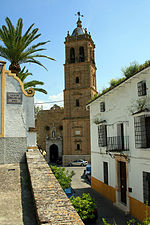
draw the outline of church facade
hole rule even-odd
[[[68,33],[65,39],[65,59],[64,70],[65,78],[64,101],[64,109],[60,108],[61,107],[55,105],[49,110],[44,110],[40,111],[37,117],[37,130],[38,144],[42,149],[46,150],[46,158],[48,162],[55,162],[58,158],[62,158],[63,164],[67,164],[70,161],[82,158],[86,160],[90,161],[90,122],[89,111],[86,110],[86,105],[93,96],[97,94],[96,85],[96,71],[94,51],[95,46],[90,34],[88,33],[86,28],[82,28],[82,23],[79,16],[77,23],[77,27],[73,31],[71,35]]]

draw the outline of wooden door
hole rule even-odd
[[[127,188],[126,175],[126,163],[121,161],[119,162],[120,164],[120,183],[121,197],[121,202],[125,204],[127,203],[126,196],[127,198],[126,193]]]

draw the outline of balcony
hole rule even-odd
[[[108,137],[107,140],[107,151],[111,151],[114,152],[112,151],[116,152],[129,151],[129,136],[125,136],[123,137],[119,136],[115,136],[113,137]]]

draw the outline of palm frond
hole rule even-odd
[[[32,76],[32,73],[29,72],[28,69],[27,70],[25,66],[24,65],[23,69],[18,73],[19,80],[20,79],[23,83],[24,81],[28,76]],[[25,72],[25,68],[26,70]]]
[[[34,88],[34,90],[42,93],[47,94],[47,91],[45,89],[39,88]]]
[[[54,59],[48,56],[41,54],[34,54],[45,50],[47,49],[45,48],[40,47],[46,45],[49,41],[40,42],[36,44],[32,45],[31,44],[42,35],[38,33],[39,29],[37,28],[33,28],[34,24],[34,23],[30,26],[24,34],[22,34],[23,26],[23,22],[22,18],[19,18],[15,28],[11,21],[7,16],[5,20],[6,22],[6,27],[4,24],[0,29],[0,39],[3,43],[3,49],[1,45],[0,48],[0,57],[1,55],[4,59],[5,58],[11,62],[11,64],[15,63],[16,64],[23,63],[27,63],[29,62],[37,64],[41,66],[46,69],[46,67],[41,63],[38,60],[34,59],[38,57],[46,58],[51,60],[55,60]]]
[[[24,83],[24,88],[35,87],[37,86],[35,85],[43,85],[45,84],[41,81],[34,80]]]

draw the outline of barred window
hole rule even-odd
[[[103,173],[104,179],[104,183],[108,185],[108,162],[103,162]]]
[[[105,110],[105,102],[101,102],[100,105],[100,112],[104,112]]]
[[[146,82],[144,81],[139,82],[137,84],[138,92],[138,96],[145,96],[146,94]]]
[[[98,146],[101,147],[107,146],[107,126],[105,125],[99,125],[98,128]]]
[[[135,147],[138,148],[150,148],[150,116],[144,115],[143,116],[139,116],[134,118],[135,135]]]

